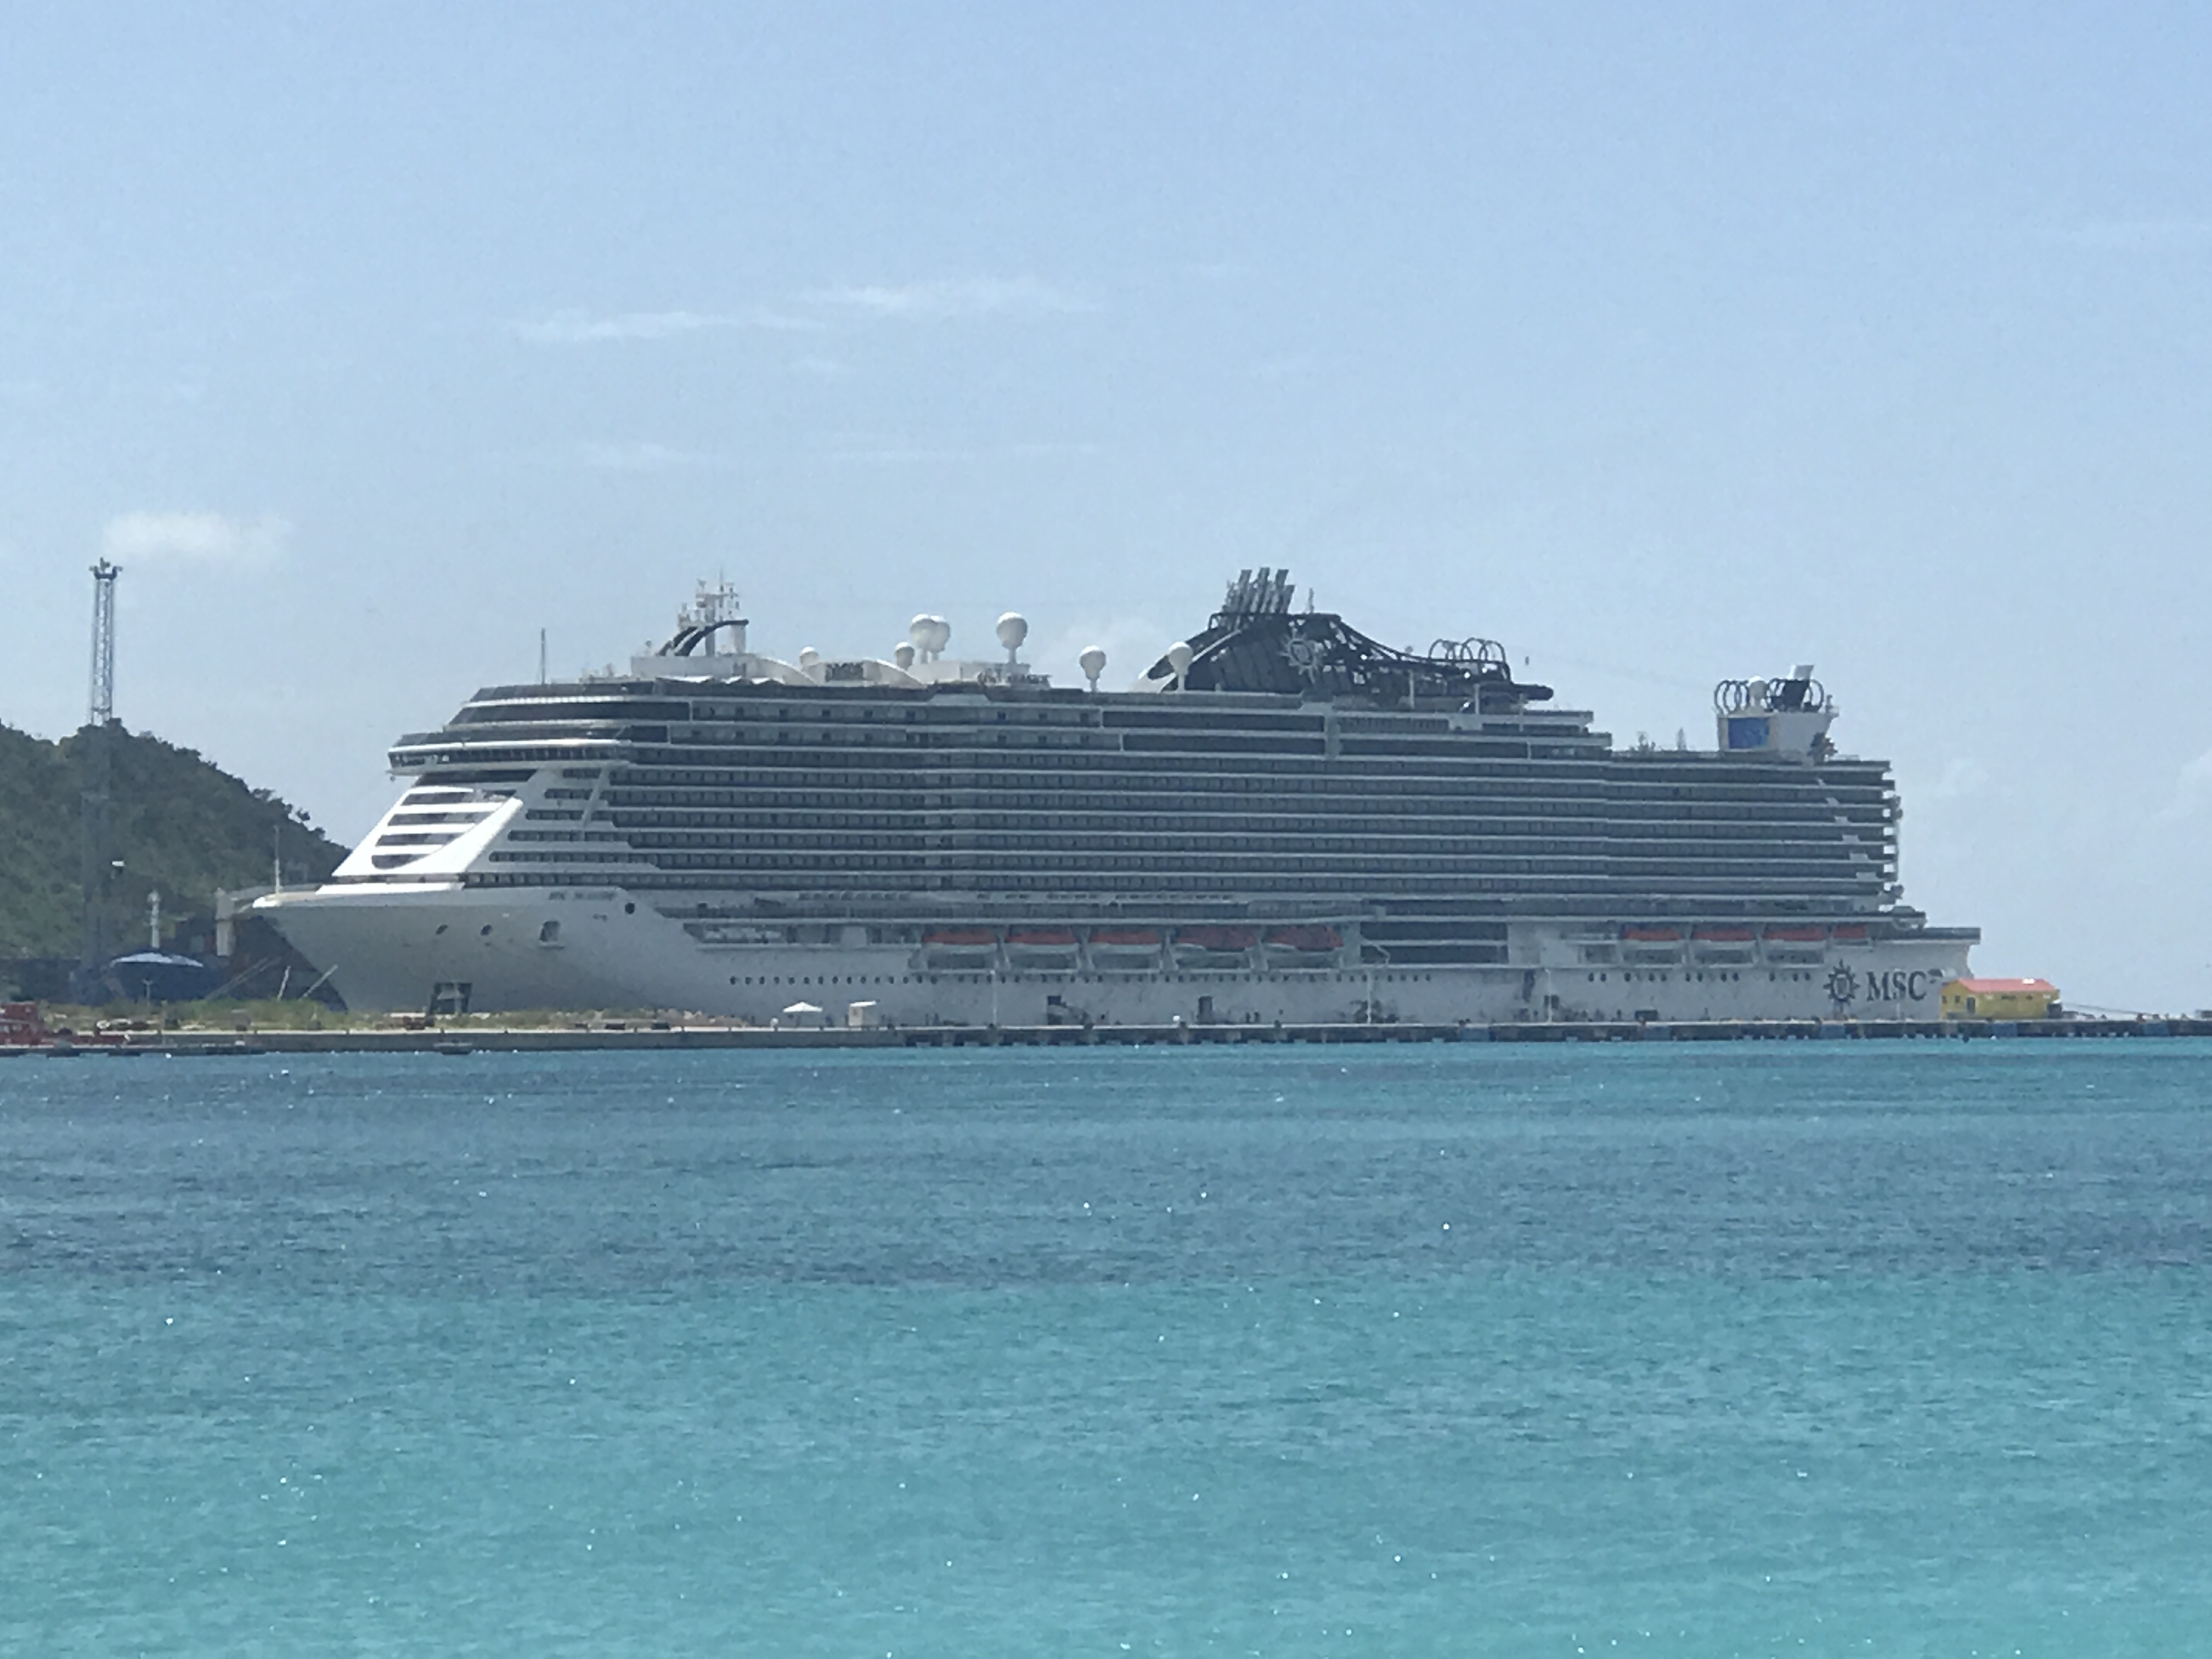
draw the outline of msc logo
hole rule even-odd
[[[1942,982],[1942,975],[1933,971],[1893,969],[1867,973],[1863,978],[1847,965],[1838,963],[1831,969],[1826,986],[1832,1000],[1840,1007],[1863,999],[1875,1002],[1921,1001]]]

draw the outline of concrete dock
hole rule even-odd
[[[1385,1043],[1455,1042],[1683,1042],[1901,1039],[1950,1041],[2004,1039],[2074,1040],[2212,1036],[2212,1018],[2069,1018],[2043,1020],[1807,1020],[1644,1023],[1232,1024],[769,1029],[717,1024],[637,1023],[506,1028],[467,1019],[433,1027],[235,1031],[134,1031],[0,1050],[0,1056],[86,1057],[142,1055],[211,1056],[258,1054],[549,1052],[599,1050],[892,1048],[908,1048]]]

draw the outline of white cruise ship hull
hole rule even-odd
[[[302,953],[326,966],[349,1007],[362,1011],[661,1010],[773,1023],[796,1003],[821,1009],[810,1021],[969,1025],[1361,1023],[1370,1018],[1419,1023],[1641,1018],[1668,1021],[1855,1017],[1935,1018],[1942,984],[1966,973],[1968,941],[1948,936],[1780,949],[1725,965],[1702,964],[1688,951],[1675,963],[1594,966],[1583,960],[1589,928],[1516,923],[1508,961],[1495,965],[1401,968],[1346,961],[1326,966],[1275,967],[1255,948],[1246,965],[1200,968],[1115,958],[1059,971],[1024,968],[1003,948],[959,952],[960,967],[934,965],[927,949],[854,944],[705,944],[640,896],[616,889],[472,891],[455,884],[410,888],[333,886],[263,900],[264,910]]]

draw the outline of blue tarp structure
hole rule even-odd
[[[147,951],[116,957],[109,963],[106,975],[125,999],[136,1001],[169,1002],[195,1000],[210,995],[222,982],[220,970],[194,957],[173,953]]]

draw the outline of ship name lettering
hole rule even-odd
[[[1884,1001],[1899,1000],[1919,1001],[1929,995],[1932,984],[1940,976],[1929,970],[1891,970],[1868,973],[1867,994],[1869,1000]]]

